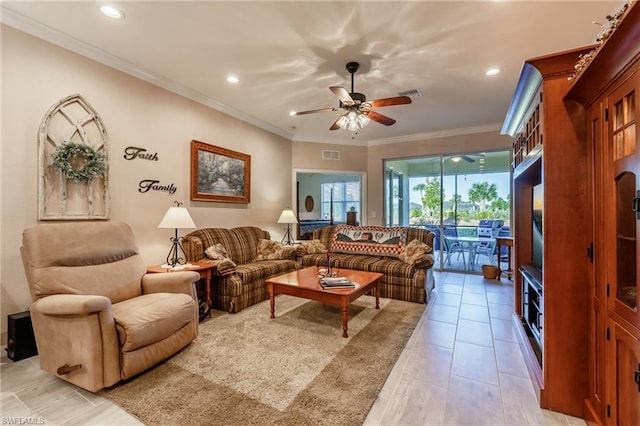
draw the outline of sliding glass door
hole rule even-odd
[[[404,214],[403,202],[404,182],[403,175],[397,171],[392,169],[386,169],[385,176],[385,192],[386,196],[385,207],[385,217],[387,226],[401,226],[405,224],[403,220]]]
[[[502,253],[498,253],[495,247],[495,237],[502,235],[510,235],[511,196],[510,151],[471,153],[463,155],[442,155],[427,157],[385,161],[386,178],[385,185],[387,192],[385,211],[388,215],[386,225],[415,226],[427,228],[436,234],[434,248],[438,268],[443,269],[470,272],[481,272],[483,264],[495,265],[503,259]],[[399,189],[396,198],[392,197],[396,188],[406,188],[406,193]]]

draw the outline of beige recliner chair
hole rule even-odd
[[[200,278],[197,272],[179,272],[160,274],[146,274],[146,266],[139,253],[133,232],[127,224],[118,222],[83,222],[33,225],[24,231],[21,252],[33,302],[30,310],[42,369],[91,392],[113,385],[123,379],[128,379],[166,359],[190,343],[198,334],[198,309],[194,282]]]

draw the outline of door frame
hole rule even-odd
[[[312,173],[330,175],[356,175],[360,177],[360,200],[361,208],[360,217],[361,225],[366,225],[367,211],[367,173],[360,171],[329,170],[323,169],[314,169],[292,168],[292,174],[291,205],[295,207],[295,212],[299,215],[298,207],[296,198],[297,188],[297,173]]]

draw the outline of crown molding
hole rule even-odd
[[[388,145],[391,144],[411,142],[426,140],[463,135],[483,133],[500,130],[502,123],[494,123],[485,125],[437,131],[406,135],[389,138],[377,139],[368,141],[368,146]]]
[[[52,28],[26,17],[0,5],[0,22],[11,27],[90,59],[181,96],[199,103],[235,118],[282,137],[288,140],[292,140],[292,134],[269,124],[252,116],[243,113],[189,88],[185,87],[137,66],[129,62],[105,52],[95,47]]]
[[[368,146],[368,141],[364,139],[356,139],[356,138],[348,140],[330,140],[322,138],[309,138],[299,139],[294,136],[291,140],[292,142],[307,143],[316,143],[325,144],[340,145],[363,146]]]
[[[378,139],[372,139],[367,141],[361,140],[355,140],[329,141],[321,139],[292,139],[293,142],[310,143],[319,143],[341,145],[354,145],[377,146],[428,140],[463,135],[485,133],[495,131],[499,131],[503,123],[494,123],[485,125],[429,132],[416,134],[404,135],[395,137]]]
[[[293,133],[284,130],[249,115],[243,113],[198,92],[169,80],[115,56],[84,42],[22,15],[0,5],[0,22],[4,24],[107,66],[171,92],[189,99],[293,142],[345,145],[375,146],[426,140],[438,138],[500,130],[502,123],[399,136],[388,138],[366,140],[362,139],[340,140],[327,140],[323,138],[311,139],[297,139]]]

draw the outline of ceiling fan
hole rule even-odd
[[[458,161],[463,160],[469,163],[474,163],[476,160],[472,157],[484,158],[484,154],[473,154],[469,155],[455,155],[451,157],[451,161],[456,162],[460,162]]]
[[[345,88],[338,86],[332,86],[329,88],[340,101],[339,106],[299,112],[294,112],[290,115],[296,116],[320,112],[337,111],[344,110],[336,119],[329,130],[345,129],[351,131],[356,131],[364,127],[372,120],[387,126],[393,125],[397,121],[373,110],[373,108],[405,104],[409,104],[413,101],[407,96],[400,96],[367,101],[364,94],[355,92],[354,87],[354,75],[359,68],[359,63],[355,62],[350,62],[345,65],[347,70],[351,75],[351,92],[347,92]]]

